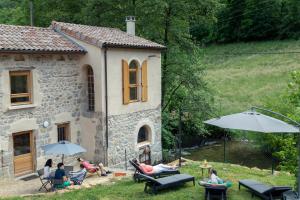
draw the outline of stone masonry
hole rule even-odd
[[[157,109],[146,110],[128,114],[109,116],[109,122],[108,155],[115,155],[113,156],[109,156],[108,161],[109,166],[115,166],[113,167],[123,168],[125,165],[125,148],[127,156],[126,154],[127,159],[138,158],[139,148],[137,141],[138,132],[139,128],[145,125],[154,128],[150,132],[153,140],[150,142],[151,156],[152,163],[156,162],[161,161],[162,157],[161,132],[161,111],[160,106]]]
[[[0,103],[0,151],[0,177],[13,177],[13,152],[12,133],[10,132],[11,124],[22,119],[33,119],[36,123],[38,129],[32,131],[36,140],[36,168],[41,168],[44,163],[41,146],[51,142],[53,143],[57,141],[51,141],[50,131],[56,130],[56,125],[52,123],[55,119],[55,116],[63,112],[69,113],[74,122],[72,132],[72,141],[80,143],[81,131],[78,123],[80,116],[79,108],[80,100],[79,94],[82,87],[79,79],[80,67],[77,65],[79,56],[64,56],[64,60],[61,60],[61,56],[55,55],[24,55],[24,61],[15,61],[16,55],[10,55],[0,55]],[[35,70],[38,78],[39,94],[41,98],[41,102],[39,106],[31,108],[12,110],[4,110],[2,102],[4,88],[3,84],[3,70]],[[42,123],[47,120],[51,125],[47,128],[43,128]]]

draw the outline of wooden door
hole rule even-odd
[[[33,161],[34,149],[35,151],[34,146],[33,135],[31,131],[25,131],[27,132],[22,132],[13,134],[13,138],[14,156],[14,170],[15,176],[19,176],[27,174],[32,173],[34,169]]]

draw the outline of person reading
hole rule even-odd
[[[172,166],[168,165],[160,164],[154,166],[143,164],[145,163],[141,163],[136,159],[131,160],[138,166],[139,166],[141,170],[148,174],[159,173],[163,172],[172,171],[176,170],[177,168],[176,166]]]
[[[100,163],[97,165],[92,164],[82,158],[78,158],[77,161],[84,166],[84,168],[88,171],[86,172],[92,173],[96,173],[100,176],[108,176],[106,175],[110,172],[104,169],[104,165],[101,163]],[[100,170],[100,175],[99,173]]]
[[[80,164],[80,170],[75,172],[76,171],[73,171],[69,172],[70,180],[74,182],[75,185],[81,185],[85,177],[87,172],[83,164]]]

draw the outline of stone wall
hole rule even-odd
[[[23,55],[22,61],[16,61],[17,55],[13,55],[9,54],[5,55],[1,54],[0,57],[0,139],[0,177],[14,177],[13,156],[13,147],[12,134],[15,126],[24,127],[23,131],[32,130],[36,141],[36,162],[35,164],[37,169],[41,168],[48,157],[44,156],[41,147],[46,144],[57,142],[57,130],[56,123],[70,122],[71,130],[71,141],[79,144],[81,140],[81,131],[79,123],[80,117],[80,90],[83,88],[79,78],[80,69],[77,64],[80,57],[75,55],[68,56],[54,55]],[[8,72],[11,70],[34,70],[35,76],[38,86],[33,88],[33,93],[38,93],[39,103],[34,102],[34,106],[29,108],[19,109],[5,109],[8,107],[2,99],[7,98],[7,91],[10,83],[6,83]],[[42,125],[44,121],[50,122],[50,126],[45,129]],[[36,98],[32,101],[38,101]]]
[[[151,159],[152,163],[156,162],[161,161],[162,157],[161,132],[161,111],[160,106],[158,108],[131,113],[126,114],[109,116],[108,123],[109,128],[108,149],[108,164],[110,167],[125,168],[125,149],[127,159],[138,158],[139,150],[143,145],[149,145],[151,150]],[[142,144],[137,144],[137,138],[139,129],[145,125],[151,128],[151,142]],[[127,162],[127,166],[130,167],[128,164]]]

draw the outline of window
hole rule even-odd
[[[136,61],[131,61],[129,65],[129,97],[130,101],[137,101],[138,99],[138,65]]]
[[[134,60],[130,62],[129,66],[127,60],[122,60],[123,80],[123,104],[125,105],[130,103],[139,101],[146,102],[148,99],[148,94],[147,67],[147,59],[146,61],[145,59],[140,68],[138,62]]]
[[[65,123],[63,124],[58,124],[57,127],[58,138],[58,142],[65,140],[70,141],[70,125],[69,123]]]
[[[139,143],[143,142],[150,141],[149,131],[147,127],[145,126],[144,126],[139,129],[137,142]]]
[[[87,87],[88,91],[88,110],[90,111],[94,111],[95,107],[95,102],[94,85],[94,75],[93,70],[91,66],[88,66],[87,69],[87,75],[88,89]]]
[[[29,71],[11,71],[10,74],[10,78],[11,98],[11,104],[15,105],[28,104],[32,103],[32,87],[31,72]]]

